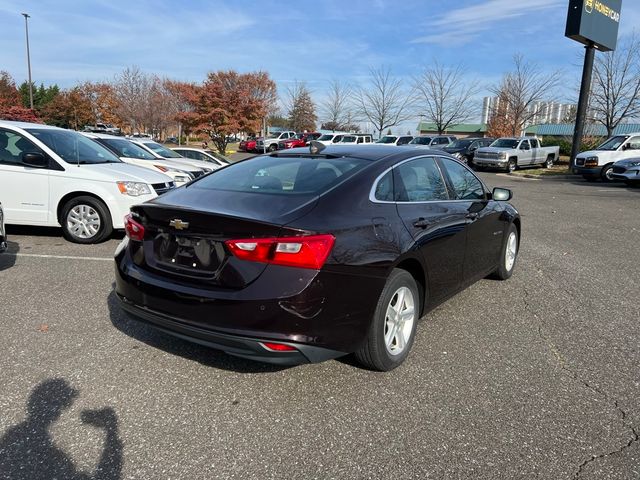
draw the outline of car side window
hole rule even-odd
[[[448,176],[452,190],[453,196],[456,200],[482,200],[486,198],[484,187],[474,174],[467,168],[457,161],[442,157],[440,161],[444,169]]]
[[[393,202],[394,200],[393,175],[392,171],[389,171],[380,179],[376,185],[375,191],[374,198],[379,201]]]
[[[449,200],[447,188],[439,168],[434,158],[430,157],[425,157],[406,162],[394,169],[395,200],[401,202],[419,202],[443,200]]]
[[[44,153],[40,148],[21,135],[10,131],[0,130],[0,164],[11,165],[23,165],[23,154],[31,152],[36,153]]]
[[[521,142],[520,147],[521,150],[528,150],[530,149],[530,145],[528,140],[525,140]]]
[[[627,149],[634,150],[640,150],[640,137],[636,136],[629,139],[627,145]]]
[[[531,145],[531,148],[539,148],[540,146],[537,139],[530,139],[529,141]]]

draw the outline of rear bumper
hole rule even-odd
[[[272,339],[243,337],[238,335],[231,335],[189,325],[174,317],[137,305],[125,297],[117,295],[121,306],[132,318],[145,322],[164,332],[179,338],[220,350],[228,354],[261,362],[287,366],[320,362],[345,355],[345,353],[303,344],[288,342],[277,342],[297,348],[295,351],[280,352],[267,349],[261,342],[270,342]]]
[[[628,170],[623,173],[613,173],[612,176],[615,179],[628,182],[640,182],[640,170]]]
[[[293,364],[323,361],[355,352],[365,339],[378,298],[385,282],[384,278],[281,267],[271,265],[252,283],[242,289],[227,289],[195,284],[185,284],[162,273],[141,268],[133,262],[128,248],[124,246],[116,253],[116,292],[125,310],[137,318],[176,336],[219,349],[231,354],[266,362]],[[283,343],[295,347],[299,352],[272,352],[260,345],[260,341]]]

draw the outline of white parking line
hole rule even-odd
[[[86,257],[74,256],[54,255],[36,254],[14,253],[7,253],[4,255],[10,256],[21,257],[42,258],[53,259],[76,260],[84,260],[95,261],[112,262],[115,260],[112,258],[98,257]]]

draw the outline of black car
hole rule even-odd
[[[136,317],[174,335],[223,350],[230,354],[283,365],[317,362],[353,353],[364,366],[385,372],[404,362],[413,342],[418,319],[430,309],[471,284],[491,274],[503,280],[512,276],[520,239],[520,215],[508,202],[512,193],[505,189],[488,190],[470,169],[443,152],[404,147],[364,146],[335,146],[314,154],[308,149],[293,149],[238,162],[133,209],[126,222],[127,237],[116,252],[116,292],[124,309]]]
[[[490,146],[496,139],[491,138],[467,138],[458,140],[443,148],[444,151],[456,157],[464,163],[471,165],[477,149]]]
[[[4,223],[4,215],[2,207],[2,205],[0,202],[0,253],[4,252],[7,248],[6,237],[6,233]]]

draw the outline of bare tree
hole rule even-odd
[[[545,73],[535,64],[526,62],[522,55],[514,55],[514,69],[503,77],[501,83],[491,87],[492,93],[499,99],[497,108],[500,110],[500,114],[505,116],[512,135],[519,135],[539,113],[536,107],[537,102],[553,100],[551,92],[560,84],[560,72]]]
[[[383,67],[371,69],[369,85],[355,90],[354,101],[359,114],[374,125],[380,136],[384,130],[397,125],[412,118],[413,114],[410,110],[409,105],[411,94],[404,91],[402,81],[392,76],[390,69]]]
[[[640,113],[640,61],[637,57],[638,48],[640,48],[640,40],[634,35],[616,51],[598,54],[595,64],[590,104],[590,113],[592,117],[592,121],[604,125],[608,136],[612,136],[616,127],[626,119],[637,117]]]
[[[151,82],[148,76],[141,71],[138,66],[131,66],[124,69],[120,74],[116,76],[113,86],[118,105],[118,113],[121,118],[129,123],[132,130],[134,131],[144,125],[145,121],[145,112],[149,97],[151,88]]]
[[[286,109],[287,110],[289,123],[292,129],[299,132],[306,131],[314,131],[316,128],[317,117],[314,103],[312,99],[311,94],[305,83],[296,81],[292,86],[287,88]]]
[[[322,119],[324,127],[333,131],[345,129],[352,123],[353,114],[351,104],[351,98],[352,90],[350,86],[341,82],[340,80],[335,79],[331,81],[326,99],[321,103]]]
[[[425,118],[436,126],[439,134],[444,134],[448,128],[470,120],[477,111],[473,99],[480,91],[478,83],[466,79],[463,66],[459,65],[453,68],[446,68],[435,60],[432,65],[425,70],[422,75],[414,79],[415,88],[421,98],[421,108]]]

